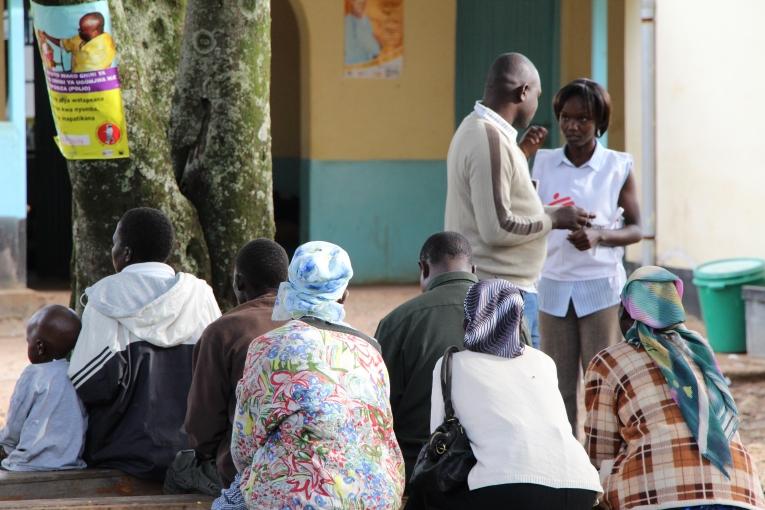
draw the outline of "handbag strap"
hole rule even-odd
[[[453,419],[455,415],[452,403],[451,396],[452,363],[452,357],[455,352],[459,352],[459,348],[455,346],[451,346],[446,349],[443,357],[440,376],[441,380],[442,393],[444,402],[445,420]]]

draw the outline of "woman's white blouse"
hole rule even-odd
[[[590,490],[602,493],[598,473],[591,464],[585,450],[572,434],[558,386],[555,364],[550,357],[540,351],[527,346],[523,355],[513,358],[507,358],[468,351],[456,353],[453,357],[452,384],[452,400],[455,412],[469,438],[477,463],[469,473],[468,484],[471,490],[493,485],[519,483],[537,484],[555,488],[571,488]],[[444,418],[444,407],[440,382],[441,358],[434,368],[431,404],[431,431],[441,424]]]

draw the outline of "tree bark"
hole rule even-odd
[[[270,112],[270,0],[188,0],[179,70],[172,105],[169,135],[175,176],[184,195],[191,200],[199,214],[210,256],[214,292],[224,309],[236,304],[232,289],[232,266],[237,250],[249,240],[259,237],[273,238],[275,229],[273,217]]]
[[[114,37],[118,50],[122,94],[126,117],[131,154],[128,159],[68,161],[68,167],[72,188],[73,234],[74,247],[72,261],[72,299],[78,310],[82,309],[80,298],[86,287],[114,272],[110,254],[114,229],[122,214],[132,207],[149,206],[163,210],[170,218],[176,230],[176,242],[169,262],[177,270],[187,271],[210,280],[210,265],[203,233],[194,207],[181,193],[174,177],[167,134],[171,92],[176,78],[185,0],[109,0]],[[64,5],[85,3],[81,0],[42,1],[48,5]]]

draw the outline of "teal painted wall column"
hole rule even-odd
[[[592,0],[592,26],[591,59],[592,79],[601,84],[604,88],[608,89],[608,0]],[[607,147],[608,139],[607,133],[602,136],[600,140],[603,145]]]
[[[26,184],[26,140],[24,52],[24,23],[23,0],[9,0],[7,4],[8,16],[8,121],[0,121],[0,157],[3,161],[0,165],[0,193],[0,288],[20,287],[26,285],[26,237],[25,230],[27,195]]]
[[[419,272],[417,264],[421,246],[431,234],[442,231],[446,192],[446,163],[442,160],[402,160],[346,161],[303,160],[300,169],[301,242],[321,240],[337,243],[349,252],[354,270],[353,284],[384,283],[412,283],[417,281]]]

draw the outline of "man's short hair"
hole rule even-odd
[[[553,100],[553,108],[556,119],[559,119],[562,110],[566,102],[573,97],[580,97],[588,112],[592,117],[596,125],[596,136],[600,137],[606,132],[609,126],[610,120],[611,103],[610,96],[604,88],[596,82],[592,80],[584,78],[580,78],[573,81],[566,85],[558,91]]]
[[[457,258],[462,257],[468,260],[472,259],[472,249],[467,239],[457,232],[446,231],[433,234],[427,239],[422,247],[420,254],[420,261],[426,261],[433,264],[439,263],[446,258]]]
[[[535,79],[537,72],[533,63],[525,56],[519,53],[505,53],[498,56],[493,63],[488,72],[484,89],[484,99],[493,96],[504,102],[510,101],[516,88]]]
[[[139,207],[127,211],[120,220],[120,233],[122,244],[132,249],[133,262],[165,262],[171,253],[175,237],[173,225],[165,214],[157,209],[146,207]]]
[[[259,238],[249,242],[240,249],[235,259],[236,269],[251,287],[277,288],[281,282],[287,281],[288,277],[289,258],[284,248],[277,243],[267,238]]]

